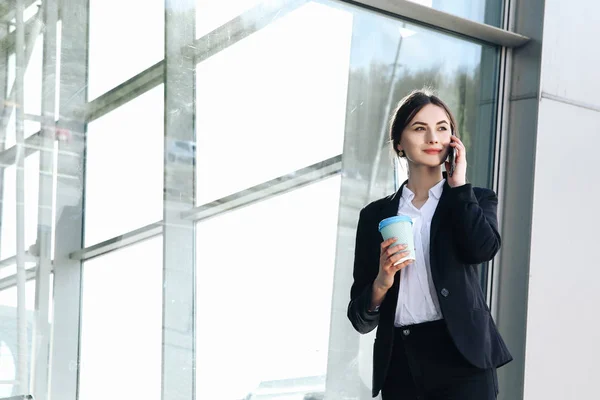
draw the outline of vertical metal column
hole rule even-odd
[[[195,161],[183,161],[168,156],[169,151],[177,144],[186,144],[195,150],[195,62],[192,51],[185,51],[192,47],[195,37],[195,0],[166,0],[165,49],[166,67],[165,98],[164,231],[163,310],[162,377],[162,400],[189,400],[195,398],[195,237],[195,227],[194,222],[182,219],[180,214],[193,208],[195,204]]]
[[[36,272],[35,323],[33,369],[33,394],[36,400],[44,400],[48,399],[49,357],[49,349],[50,327],[48,318],[49,314],[49,305],[51,262],[51,242],[52,224],[53,185],[55,121],[56,59],[56,44],[58,9],[56,0],[44,0],[42,6],[44,10],[42,14],[45,18],[45,30],[43,47],[42,84],[42,122],[40,148],[39,188],[37,244],[36,248],[39,261]]]
[[[16,208],[16,250],[17,272],[17,327],[18,345],[17,368],[18,390],[20,394],[27,394],[29,389],[28,375],[27,320],[25,286],[26,282],[25,260],[24,262],[25,250],[24,242],[25,238],[24,207],[25,198],[24,193],[25,182],[24,167],[25,156],[24,141],[24,96],[25,50],[25,37],[23,16],[24,10],[23,0],[16,0],[16,40],[15,49],[16,71],[15,90],[16,110]]]
[[[68,131],[70,135],[68,140],[59,142],[57,168],[55,248],[54,267],[54,302],[51,368],[51,389],[50,396],[52,400],[73,400],[77,398],[78,385],[81,299],[81,261],[70,259],[69,254],[82,248],[83,243],[84,161],[85,151],[86,113],[88,65],[88,0],[62,0],[60,11],[62,25],[60,95],[60,107],[58,128]]]
[[[4,108],[6,107],[5,103],[7,99],[8,57],[8,51],[4,46],[0,46],[0,97],[3,101],[0,105],[0,152],[5,151],[5,134],[6,130],[1,129],[2,126],[6,126],[8,122],[4,120]],[[2,212],[4,205],[3,201],[4,185],[4,173],[5,167],[0,162],[0,244],[2,239],[1,228],[3,223],[2,218]],[[8,29],[6,25],[0,23],[0,37],[5,37],[8,33]],[[2,253],[0,250],[0,261],[2,258]]]

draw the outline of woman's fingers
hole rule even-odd
[[[398,244],[400,245],[391,246],[387,249],[385,253],[386,253],[388,257],[389,257],[402,250],[406,248],[408,246],[405,244]]]
[[[387,261],[385,266],[388,268],[396,267],[393,264],[410,254],[410,252],[402,252],[397,254],[390,256]]]
[[[404,268],[415,261],[416,260],[410,259],[399,264],[395,265],[396,270],[399,270]]]
[[[381,250],[380,254],[383,255],[390,246],[395,242],[396,242],[397,238],[393,237],[391,238],[390,238],[381,243]]]

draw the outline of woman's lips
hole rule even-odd
[[[428,153],[426,154],[431,154],[433,155],[438,154],[443,150],[439,149],[427,149],[429,150],[424,150],[424,152]]]

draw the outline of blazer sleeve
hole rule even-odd
[[[348,306],[347,314],[350,321],[355,329],[362,334],[368,333],[377,327],[379,320],[379,312],[373,313],[368,311],[372,297],[372,286],[378,272],[378,257],[373,258],[375,254],[379,254],[377,246],[375,248],[376,242],[368,228],[368,219],[366,215],[365,208],[360,213],[357,230],[355,245],[353,275],[354,280],[351,289],[351,299]]]
[[[492,190],[486,189],[481,189],[480,196],[476,196],[471,184],[466,184],[462,186],[450,189],[451,202],[450,211],[455,234],[454,240],[458,248],[458,256],[460,260],[468,264],[479,264],[491,260],[499,251],[501,244],[501,237],[498,229],[497,212],[498,198]]]

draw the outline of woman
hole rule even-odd
[[[481,290],[476,266],[493,258],[499,249],[501,241],[497,224],[497,195],[491,190],[474,187],[466,182],[467,159],[465,147],[458,137],[455,120],[447,106],[436,96],[423,89],[411,93],[400,102],[391,120],[390,140],[396,154],[408,161],[408,179],[395,194],[369,204],[360,212],[356,240],[354,274],[348,317],[357,331],[364,334],[377,328],[374,350],[372,394],[374,398],[381,390],[383,400],[443,399],[476,400],[496,399],[498,391],[496,368],[513,360],[495,326]],[[406,215],[412,218],[416,259],[394,264],[408,254],[405,244],[396,242],[395,237],[383,242],[377,226],[381,220],[396,215]],[[443,163],[448,171],[447,157],[451,149],[456,149],[455,168],[451,177],[441,171]]]

